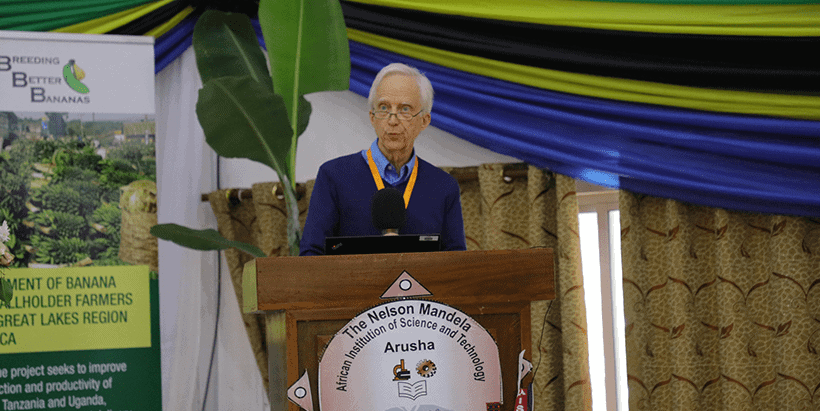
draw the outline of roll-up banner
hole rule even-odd
[[[161,410],[157,242],[147,231],[156,223],[156,188],[153,37],[138,36],[92,35],[0,31],[0,224],[0,375],[0,410],[46,409],[85,410]]]

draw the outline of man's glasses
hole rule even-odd
[[[414,114],[408,112],[404,112],[394,113],[389,111],[383,110],[378,111],[371,111],[376,119],[388,119],[391,115],[395,115],[399,120],[407,121],[412,119],[425,110],[420,110],[418,113]]]

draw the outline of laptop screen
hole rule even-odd
[[[378,236],[327,237],[325,243],[325,255],[334,255],[367,254],[423,252],[440,251],[441,247],[441,240],[439,234],[428,234],[424,235],[414,234],[406,235]]]

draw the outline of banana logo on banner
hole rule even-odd
[[[88,87],[80,81],[85,78],[86,74],[75,62],[72,58],[63,68],[63,76],[68,86],[75,91],[82,94],[86,94],[90,91]]]

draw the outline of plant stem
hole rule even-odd
[[[291,185],[295,191],[296,184],[295,179],[295,168],[296,152],[298,133],[298,118],[299,106],[300,84],[300,73],[303,31],[305,0],[299,0],[299,14],[297,30],[296,52],[294,62],[294,73],[292,95],[291,125],[293,130],[292,139],[288,158],[290,171],[290,175],[294,177],[294,181],[291,182]]]
[[[299,214],[298,205],[296,197],[296,192],[294,187],[286,176],[280,175],[280,180],[282,184],[287,213],[287,230],[288,244],[290,255],[295,256],[299,255],[299,245],[301,237],[301,232],[299,220]]]

